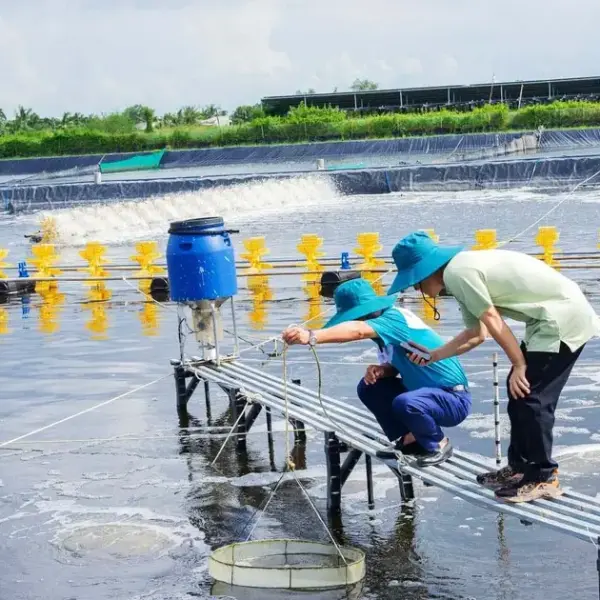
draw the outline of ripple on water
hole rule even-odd
[[[105,523],[107,524],[88,525],[64,532],[59,544],[62,548],[78,557],[89,555],[104,559],[123,559],[142,556],[151,557],[160,557],[173,547],[175,542],[172,537],[154,528],[144,526],[119,523]]]

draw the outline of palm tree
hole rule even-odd
[[[193,125],[197,123],[201,116],[200,112],[193,106],[186,106],[178,110],[177,116],[179,123],[187,125]]]
[[[29,108],[25,108],[20,104],[15,114],[15,118],[13,122],[15,131],[21,131],[33,128],[40,124],[41,120],[39,116],[30,109]]]
[[[151,107],[143,106],[141,112],[141,118],[145,123],[146,127],[145,131],[149,133],[153,131],[153,127],[155,118],[155,113],[154,109],[150,108]]]

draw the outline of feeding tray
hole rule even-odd
[[[209,573],[214,579],[235,586],[262,588],[297,589],[316,589],[340,587],[355,584],[365,577],[365,553],[359,549],[347,547],[339,547],[339,552],[335,545],[309,541],[280,539],[243,542],[225,546],[214,551],[209,558]]]

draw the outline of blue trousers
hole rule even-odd
[[[397,377],[379,379],[375,384],[367,385],[362,378],[357,389],[359,398],[375,417],[390,441],[394,441],[411,431],[417,442],[427,451],[437,451],[439,442],[445,437],[441,427],[454,427],[466,419],[471,409],[471,396],[469,392],[452,391],[448,388],[422,388],[408,392],[401,379]]]

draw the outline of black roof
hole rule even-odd
[[[487,102],[520,102],[528,103],[533,99],[545,100],[552,99],[600,96],[600,75],[587,77],[537,80],[521,80],[484,83],[386,89],[272,96],[265,97],[260,100],[267,111],[273,114],[284,114],[292,106],[305,102],[309,105],[320,106],[330,105],[350,110],[394,108],[400,109],[409,107],[450,105]]]

